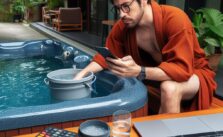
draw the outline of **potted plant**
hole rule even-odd
[[[22,21],[23,17],[24,17],[25,7],[22,0],[15,0],[12,2],[12,6],[13,20],[14,22],[18,22]]]
[[[210,8],[203,8],[192,12],[194,13],[192,20],[194,28],[196,32],[197,37],[200,45],[204,50],[206,55],[209,60],[209,64],[213,70],[217,71],[218,62],[219,64],[218,60],[220,61],[222,53],[223,53],[223,15],[219,10]]]

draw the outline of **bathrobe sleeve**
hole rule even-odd
[[[190,78],[193,73],[193,67],[194,57],[193,46],[194,48],[193,41],[194,38],[192,24],[190,24],[190,22],[187,16],[180,9],[179,11],[176,7],[164,20],[163,24],[165,24],[164,33],[166,37],[166,42],[162,49],[162,57],[163,61],[158,67],[162,69],[172,80],[179,82],[186,81]]]
[[[120,58],[124,56],[125,52],[123,47],[124,33],[125,29],[124,25],[121,20],[119,21],[113,26],[112,30],[109,34],[106,40],[106,46],[111,52],[111,53]],[[97,63],[105,69],[107,68],[107,64],[103,56],[98,53],[99,54],[97,54],[93,57],[93,61],[97,62]]]

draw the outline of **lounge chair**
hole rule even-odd
[[[66,30],[78,30],[82,31],[82,26],[83,28],[82,21],[82,13],[80,8],[78,7],[76,8],[59,8],[59,12],[58,13],[57,18],[53,19],[53,28],[57,28],[55,29],[59,31]]]

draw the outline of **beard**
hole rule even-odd
[[[136,18],[124,17],[121,19],[125,25],[125,26],[129,28],[133,28],[137,26],[141,20],[144,14],[144,10],[142,10],[134,17]]]
[[[135,21],[131,19],[122,19],[123,22],[127,28],[133,28],[138,24],[136,23],[135,22]]]

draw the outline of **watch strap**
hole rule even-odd
[[[146,77],[145,67],[141,66],[141,70],[138,76],[137,75],[137,79],[141,81],[147,78]]]

